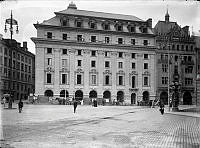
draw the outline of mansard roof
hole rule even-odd
[[[69,15],[82,16],[91,17],[100,18],[111,19],[120,20],[135,21],[144,22],[143,20],[132,15],[126,15],[120,14],[108,13],[102,12],[88,11],[84,10],[72,9],[68,7],[69,8],[62,11],[56,12],[54,13],[57,14]]]
[[[161,33],[164,34],[168,34],[166,33],[170,32],[171,29],[175,27],[178,27],[178,24],[175,22],[171,22],[161,21],[157,21],[159,22],[155,25],[154,29],[154,33],[157,34]]]

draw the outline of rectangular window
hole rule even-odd
[[[63,34],[63,40],[67,40],[67,34]]]
[[[143,45],[148,45],[148,40],[143,40]]]
[[[148,54],[144,54],[144,59],[148,59]]]
[[[109,37],[105,37],[105,43],[109,43],[110,42],[110,38]]]
[[[78,66],[81,66],[81,62],[83,61],[79,60],[78,61]]]
[[[76,26],[77,27],[81,27],[82,25],[81,21],[77,21]]]
[[[97,75],[92,75],[91,77],[91,81],[92,85],[96,85],[97,84],[96,81],[97,83],[96,76]]]
[[[105,57],[108,57],[109,56],[109,52],[106,51],[105,53]]]
[[[118,44],[123,44],[123,38],[118,38]]]
[[[90,24],[90,28],[95,29],[95,23],[91,22]]]
[[[52,64],[52,59],[50,58],[47,59],[47,63],[50,67]]]
[[[123,62],[118,62],[118,68],[123,68]]]
[[[144,86],[148,86],[148,77],[144,77]]]
[[[162,72],[167,72],[168,66],[167,64],[162,64]]]
[[[109,85],[110,78],[109,75],[106,75],[105,78],[105,85]]]
[[[51,82],[51,74],[49,73],[47,73],[47,83],[50,84]]]
[[[119,76],[119,85],[123,85],[123,76]]]
[[[136,58],[136,54],[134,53],[132,53],[132,59],[135,59]]]
[[[67,49],[62,49],[62,54],[67,54]]]
[[[162,84],[166,85],[167,83],[168,85],[168,77],[162,77]]]
[[[62,59],[62,67],[67,67],[67,59]]]
[[[25,64],[21,63],[21,71],[24,71],[24,65]]]
[[[47,32],[47,37],[48,39],[52,39],[52,32]]]
[[[135,63],[132,63],[132,69],[135,69]]]
[[[78,50],[78,55],[82,55],[82,51],[80,50]]]
[[[132,76],[132,88],[135,88],[135,76]]]
[[[47,54],[52,54],[52,48],[47,48]]]
[[[109,30],[109,25],[107,24],[104,25],[104,30]]]
[[[177,51],[179,51],[179,45],[177,45]]]
[[[133,26],[130,27],[130,32],[135,32],[135,27]]]
[[[148,69],[148,63],[144,63],[144,69]]]
[[[82,75],[78,74],[77,77],[77,84],[83,84],[81,83],[82,79]]]
[[[62,74],[62,79],[61,84],[67,84],[67,74]]]
[[[122,31],[123,30],[123,26],[122,25],[118,25],[117,27],[117,31]]]
[[[185,85],[193,85],[193,79],[191,78],[185,78]]]
[[[96,36],[91,36],[91,42],[96,42]]]
[[[131,39],[131,44],[134,45],[135,45],[135,39]]]
[[[91,56],[96,56],[96,51],[92,51],[91,54]]]
[[[83,41],[82,35],[77,35],[77,41],[79,42]]]
[[[122,58],[123,56],[123,52],[119,52],[118,55],[119,58]]]
[[[110,61],[105,61],[105,67],[108,68],[110,67],[109,62]]]
[[[91,61],[91,67],[96,67],[96,61]]]

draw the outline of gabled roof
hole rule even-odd
[[[157,21],[159,22],[155,25],[154,29],[154,33],[157,34],[161,33],[164,34],[168,33],[172,28],[176,27],[178,27],[176,26],[181,27],[179,26],[178,25],[176,22],[171,22],[161,21]]]
[[[64,11],[55,12],[55,14],[65,14],[72,15],[83,16],[101,18],[111,19],[122,20],[137,21],[144,22],[143,20],[131,15],[115,14],[111,13],[97,12],[92,11],[80,10],[68,8],[69,9],[62,10]]]

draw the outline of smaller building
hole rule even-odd
[[[196,59],[195,42],[189,32],[189,26],[180,27],[177,22],[173,22],[169,20],[170,17],[167,10],[164,21],[158,21],[154,28],[154,32],[157,36],[156,39],[156,43],[158,47],[157,56],[157,73],[158,71],[157,80],[157,96],[167,104],[168,104],[168,97],[170,95],[172,99],[174,97],[173,91],[170,91],[170,94],[168,95],[168,87],[175,79],[177,77],[180,85],[179,96],[179,104],[188,105],[196,104]]]
[[[0,46],[0,65],[1,85],[0,89],[1,95],[1,97],[6,94],[12,96],[14,100],[23,99],[27,99],[27,98],[30,93],[34,93],[35,89],[35,56],[33,53],[29,52],[27,46],[27,42],[23,42],[23,46],[21,48],[21,44],[15,40],[5,39],[1,38],[3,37],[1,35]]]

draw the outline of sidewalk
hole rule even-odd
[[[180,105],[179,107],[179,111],[177,112],[172,112],[170,107],[170,111],[169,113],[168,106],[165,107],[165,113],[170,114],[178,115],[183,116],[188,116],[193,117],[200,118],[200,107],[198,107],[195,105]]]

